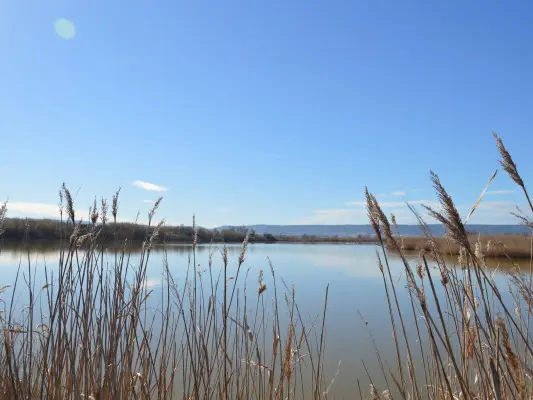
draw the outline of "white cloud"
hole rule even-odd
[[[518,222],[516,217],[511,214],[512,212],[517,213],[517,205],[523,210],[526,210],[525,205],[507,201],[482,201],[477,208],[469,221],[469,224],[517,224]],[[468,209],[469,212],[471,206]]]
[[[51,204],[35,202],[8,202],[8,212],[15,212],[23,214],[29,214],[45,216],[52,217],[59,217],[59,206],[56,204]]]
[[[328,225],[357,224],[369,224],[367,210],[363,208],[358,208],[356,209],[334,209],[314,210],[313,215],[307,216],[295,221],[295,224],[321,224]],[[384,211],[387,215],[394,214],[398,223],[401,224],[412,224],[416,223],[416,218],[406,206],[402,208],[396,208],[384,209]],[[429,218],[427,218],[427,222],[433,222]]]
[[[361,223],[362,224],[366,223],[367,215],[366,209],[324,209],[320,210],[314,210],[313,215],[304,217],[297,221],[296,224],[350,224],[352,223],[357,224]]]
[[[58,204],[43,203],[37,202],[14,202],[8,201],[7,208],[8,216],[13,217],[24,217],[55,218],[59,218],[60,216],[59,208]],[[88,210],[75,210],[76,219],[82,218],[87,220]]]
[[[143,200],[143,203],[147,203],[152,204],[154,203],[154,200]]]
[[[478,205],[477,209],[485,209],[489,210],[500,209],[504,208],[506,209],[510,209],[512,208],[515,212],[516,210],[516,205],[518,205],[514,202],[506,201],[487,201],[483,202],[483,201]]]
[[[163,192],[168,190],[168,188],[151,183],[138,180],[137,180],[133,182],[133,185],[143,189],[146,190],[150,191]]]
[[[491,195],[491,194],[498,195],[509,194],[516,193],[516,190],[490,190],[492,191],[487,191],[486,194]]]
[[[322,209],[314,210],[312,215],[300,219],[297,223],[302,224],[369,224],[366,206],[366,201],[352,201],[345,204],[346,206],[354,208],[328,209]],[[393,214],[399,224],[413,224],[417,222],[415,217],[404,201],[383,201],[378,202],[383,211],[388,215]],[[438,209],[439,205],[437,202],[429,200],[414,200],[407,202],[413,206],[425,205]],[[432,218],[426,217],[427,222],[435,222]],[[420,210],[422,215],[425,217],[423,210]]]
[[[32,218],[45,218],[58,219],[60,218],[59,205],[50,203],[30,202],[8,201],[7,204],[7,217],[17,217],[21,218],[25,217]],[[85,209],[75,209],[75,215],[76,221],[82,220],[87,222],[89,219],[89,208]],[[117,217],[117,222],[132,223],[136,222],[134,218],[121,217],[119,213]],[[66,213],[64,210],[63,214],[63,218],[66,218]],[[112,216],[108,214],[109,220],[112,220]],[[136,221],[139,223],[143,223],[146,221]]]
[[[406,196],[406,192],[404,191],[395,191],[391,193],[380,193],[376,195],[377,198],[390,197],[402,197]]]
[[[406,202],[402,201],[378,201],[378,204],[383,208],[407,207]],[[415,200],[411,201],[408,201],[409,204],[414,205],[419,205],[424,204],[430,206],[434,206],[435,202],[428,200]],[[353,201],[346,203],[347,206],[358,207],[366,207],[366,201]]]
[[[294,223],[301,224],[369,224],[365,201],[352,201],[345,204],[352,208],[329,209],[318,209],[313,211],[311,215],[302,218]],[[517,205],[531,217],[531,213],[528,210],[527,205],[517,203],[510,201],[482,201],[478,206],[468,223],[469,225],[474,224],[518,224],[517,219],[510,213],[517,212]],[[415,217],[408,208],[405,202],[395,201],[378,202],[386,215],[394,214],[399,224],[416,224],[417,222]],[[437,221],[429,217],[424,209],[420,207],[422,204],[431,207],[437,211],[441,210],[438,202],[429,200],[414,200],[407,202],[411,205],[416,207],[427,223],[437,223]],[[470,211],[473,204],[459,204],[455,205],[464,219]]]

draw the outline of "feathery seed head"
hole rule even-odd
[[[108,207],[107,200],[102,197],[101,200],[100,216],[102,224],[103,225],[105,225],[108,220],[107,213],[108,211]]]
[[[154,203],[152,208],[151,209],[148,214],[148,226],[151,226],[152,219],[160,204],[163,199],[163,197],[159,197]]]
[[[379,396],[377,391],[374,385],[372,384],[370,384],[370,390],[371,398],[372,400],[376,400],[379,399]]]
[[[7,201],[5,201],[0,207],[0,235],[3,234],[4,230],[5,219],[7,211]]]
[[[119,186],[119,188],[113,196],[112,199],[112,213],[114,221],[114,223],[116,223],[118,212],[119,202],[118,200],[121,189]]]
[[[70,219],[73,224],[75,223],[75,214],[73,200],[71,194],[69,190],[63,182],[63,184],[62,189],[66,203],[67,214],[69,219]]]
[[[258,292],[258,296],[260,296],[265,290],[266,292],[267,286],[265,283],[262,283],[259,285]]]
[[[513,181],[518,185],[524,188],[524,183],[518,172],[517,167],[513,160],[511,156],[505,147],[500,137],[493,131],[493,134],[497,144],[498,150],[501,156],[500,164],[502,167],[508,174]]]
[[[59,191],[59,205],[58,203],[60,215],[61,219],[62,219],[63,216],[64,206],[63,202],[64,204],[63,188],[65,184],[63,183],[61,188]]]
[[[260,296],[267,288],[266,284],[263,281],[263,270],[261,269],[259,269],[258,276],[258,285],[259,283],[258,292],[258,296]]]
[[[226,267],[228,264],[228,250],[225,244],[222,253],[223,259],[223,263]]]
[[[421,280],[422,279],[423,279],[425,275],[425,271],[424,268],[421,263],[418,263],[417,268],[417,274]]]
[[[451,197],[442,185],[438,176],[432,171],[430,171],[430,175],[433,186],[436,192],[442,209],[441,214],[428,206],[424,206],[430,215],[444,225],[448,231],[447,235],[453,240],[460,245],[462,245],[466,248],[469,248],[469,244],[466,231],[459,214]]]
[[[366,187],[365,188],[365,193],[368,217],[375,233],[379,240],[381,241],[381,232],[379,227],[379,223],[375,212],[374,209],[374,204],[373,197],[370,193]]]
[[[97,207],[97,203],[96,198],[95,196],[92,208],[90,211],[90,219],[93,225],[95,225],[98,220],[99,214]]]
[[[239,266],[243,264],[247,247],[249,236],[248,234],[247,234],[243,241],[241,250],[238,261]]]

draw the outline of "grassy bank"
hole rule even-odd
[[[522,235],[468,235],[468,241],[472,249],[479,245],[486,257],[513,258],[524,258],[528,259],[531,257],[532,239],[530,236]],[[431,251],[435,245],[440,254],[459,256],[461,249],[461,245],[445,237],[436,237],[429,239],[426,237],[401,237],[399,240],[405,251]],[[389,243],[389,249],[395,247]]]

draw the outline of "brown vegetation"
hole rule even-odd
[[[285,287],[285,301],[278,300],[279,290],[275,272],[271,265],[268,283],[261,270],[256,285],[249,290],[237,282],[246,282],[247,271],[242,270],[248,244],[246,237],[236,265],[229,263],[226,247],[222,253],[222,271],[216,275],[211,264],[205,273],[196,269],[197,233],[193,235],[190,261],[186,276],[178,280],[173,277],[167,264],[163,265],[162,288],[158,292],[148,287],[146,273],[153,245],[163,225],[149,226],[151,233],[144,239],[140,257],[135,261],[125,239],[121,254],[106,255],[98,238],[107,225],[105,202],[83,232],[75,218],[70,192],[63,188],[65,218],[58,227],[61,240],[59,268],[53,275],[45,266],[47,281],[42,287],[36,286],[33,264],[21,265],[14,288],[0,287],[0,395],[7,398],[92,399],[165,399],[174,397],[185,399],[320,399],[330,397],[334,379],[328,385],[324,375],[325,334],[328,286],[319,319],[307,328],[295,299],[295,290]],[[423,246],[426,250],[414,262],[408,257],[402,239],[393,235],[393,227],[374,196],[366,191],[368,214],[378,240],[377,263],[383,282],[395,351],[384,360],[378,346],[373,346],[386,384],[378,388],[370,375],[371,386],[365,390],[354,382],[354,397],[378,399],[499,400],[533,398],[533,342],[531,335],[533,320],[533,290],[532,271],[512,270],[508,273],[510,300],[502,295],[504,287],[498,287],[486,264],[486,257],[492,246],[470,238],[453,201],[435,173],[431,178],[441,205],[439,211],[428,207],[429,214],[446,226],[448,242],[459,249],[458,264],[446,262],[447,243],[432,236],[420,214],[412,209],[425,233]],[[528,193],[515,165],[500,139],[496,137],[504,169],[522,190],[533,212]],[[387,246],[398,253],[407,284],[403,285],[391,272]],[[23,311],[17,310],[15,300],[24,294],[28,297]],[[400,294],[404,289],[410,301],[407,306],[400,306]],[[113,199],[111,212],[115,221],[118,207],[117,194]],[[0,208],[0,233],[3,229],[5,205]],[[525,214],[519,214],[521,221],[529,226],[533,224]],[[279,323],[283,307],[288,317],[286,323]]]
[[[322,398],[326,388],[323,370],[324,322],[316,333],[305,327],[296,302],[294,289],[286,288],[285,300],[278,301],[277,279],[272,266],[265,282],[261,271],[258,286],[247,289],[246,279],[248,274],[243,268],[248,242],[245,238],[236,266],[229,260],[226,246],[221,254],[222,268],[220,273],[212,266],[213,256],[206,272],[196,269],[197,234],[193,236],[187,276],[175,278],[166,262],[162,267],[161,286],[158,290],[148,287],[147,270],[154,243],[162,228],[162,223],[147,226],[152,231],[143,241],[141,253],[136,256],[127,240],[123,241],[121,251],[108,253],[99,239],[104,231],[114,232],[118,203],[118,191],[112,203],[113,222],[106,220],[107,206],[104,201],[99,211],[94,210],[90,224],[83,226],[76,220],[70,193],[64,186],[61,193],[63,217],[58,226],[60,240],[58,269],[53,271],[44,266],[46,280],[43,284],[36,280],[34,266],[30,263],[20,266],[13,287],[0,287],[0,398],[19,399],[171,399],[242,399],[293,398],[303,391],[303,380],[315,399]],[[0,208],[0,233],[4,228],[6,204]],[[280,324],[280,313],[289,314],[287,326]],[[322,319],[326,318],[327,290]],[[22,310],[16,299],[21,300],[25,306]]]
[[[477,245],[479,245],[486,257],[523,258],[531,258],[532,239],[530,236],[522,235],[468,235],[468,240],[473,249]],[[446,237],[435,237],[431,239],[424,237],[406,237],[397,238],[405,251],[418,251],[423,250],[428,251],[432,251],[433,246],[436,246],[438,251],[445,255],[459,255],[461,247],[455,242]],[[389,248],[393,248],[389,242]]]
[[[393,228],[373,195],[367,191],[367,205],[369,217],[380,242],[380,250],[377,254],[386,294],[396,352],[396,369],[386,372],[382,365],[384,379],[390,378],[393,383],[383,388],[370,387],[370,398],[379,398],[380,390],[383,397],[388,399],[392,390],[397,391],[401,399],[520,399],[531,399],[533,395],[533,384],[530,378],[533,365],[533,345],[530,333],[533,317],[533,283],[531,270],[523,271],[517,267],[508,272],[509,288],[498,287],[491,272],[487,267],[487,242],[477,241],[470,235],[453,201],[436,174],[432,172],[431,179],[440,203],[440,210],[425,207],[431,217],[441,222],[447,229],[446,240],[433,237],[420,214],[411,208],[425,234],[424,239],[417,238],[413,243],[415,250],[418,243],[425,249],[414,262],[407,257],[405,240],[392,234]],[[412,313],[400,308],[398,294],[402,288],[391,274],[387,247],[397,252],[403,267]],[[533,213],[533,205],[515,164],[500,139],[495,136],[502,159],[501,166],[522,190]],[[507,244],[522,250],[529,237],[509,239]],[[448,243],[458,249],[457,262],[448,262]],[[519,219],[529,227],[533,226],[526,214],[519,214]],[[418,358],[423,364],[416,369],[413,363]],[[470,216],[474,212],[484,194],[473,206]],[[381,353],[376,349],[376,358],[381,361]],[[502,294],[505,289],[509,290],[510,298]],[[499,236],[493,240],[506,238]]]

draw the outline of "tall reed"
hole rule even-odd
[[[200,269],[196,256],[199,235],[194,234],[185,276],[176,277],[165,255],[160,287],[150,287],[147,274],[150,257],[164,223],[153,222],[160,198],[148,215],[149,223],[140,253],[135,252],[125,239],[118,250],[108,249],[101,235],[116,235],[120,190],[113,195],[110,211],[106,199],[92,205],[86,225],[75,215],[73,198],[65,185],[60,192],[60,242],[57,268],[33,264],[29,255],[21,261],[12,287],[0,286],[0,395],[5,398],[96,399],[156,398],[207,399],[320,399],[334,396],[335,375],[328,384],[324,370],[326,320],[329,290],[326,286],[323,310],[319,310],[319,322],[308,328],[298,305],[295,288],[280,284],[272,265],[258,273],[257,286],[250,288],[246,260],[248,237],[243,242],[237,260],[232,261],[225,245],[217,255],[213,245],[206,270]],[[393,216],[389,220],[373,193],[366,191],[368,216],[377,238],[377,263],[383,283],[395,352],[385,358],[372,337],[373,343],[385,386],[379,388],[375,380],[367,390],[354,384],[352,397],[379,399],[533,399],[533,346],[530,332],[533,309],[533,250],[530,254],[528,271],[518,267],[508,273],[509,295],[502,293],[487,265],[491,242],[473,241],[468,232],[468,219],[473,215],[496,174],[494,174],[464,221],[439,177],[433,171],[430,177],[440,203],[440,209],[425,207],[428,214],[446,227],[446,239],[435,239],[420,212],[408,204],[424,233],[424,243],[415,259],[407,252]],[[502,167],[523,192],[529,211],[516,211],[520,222],[533,229],[533,208],[526,185],[501,139],[495,135]],[[407,285],[408,308],[400,304],[403,290],[391,270],[390,249],[399,255]],[[0,234],[8,205],[0,205]],[[385,370],[386,358],[394,359],[394,367]],[[37,268],[44,268],[44,282],[39,281]],[[503,248],[500,255],[513,259]]]
[[[107,240],[99,240],[108,225],[117,226],[120,190],[114,194],[109,211],[107,201],[94,202],[89,212],[88,227],[75,215],[73,199],[67,187],[63,186],[60,192],[61,239],[57,268],[33,264],[29,254],[20,263],[13,286],[0,289],[0,398],[95,399],[166,398],[197,399],[288,399],[302,397],[317,399],[327,397],[322,360],[316,356],[324,352],[324,324],[319,340],[307,329],[297,307],[294,290],[287,297],[286,305],[279,304],[275,273],[272,267],[269,287],[261,278],[257,290],[248,291],[248,269],[244,272],[247,244],[245,239],[236,263],[229,259],[227,248],[223,248],[221,256],[222,269],[213,265],[213,254],[205,272],[199,268],[196,259],[196,239],[191,248],[186,276],[175,277],[166,257],[162,270],[161,286],[154,288],[149,285],[147,271],[155,241],[163,223],[152,224],[160,198],[148,214],[150,231],[138,253],[124,240],[118,251],[106,247]],[[284,307],[290,316],[286,325],[279,322]],[[44,268],[44,282],[35,277],[37,268]],[[5,204],[0,210],[0,233],[6,209]]]
[[[468,234],[466,222],[475,211],[485,192],[485,188],[464,222],[453,200],[435,173],[431,172],[431,180],[440,204],[440,211],[426,206],[427,213],[445,226],[447,246],[439,239],[433,237],[423,218],[415,208],[409,205],[424,233],[424,243],[415,259],[405,251],[402,237],[392,232],[391,225],[374,196],[367,192],[367,204],[369,219],[380,241],[378,259],[388,300],[398,368],[390,374],[395,387],[370,388],[367,398],[390,398],[413,399],[533,399],[533,348],[530,332],[533,300],[531,262],[533,255],[530,250],[529,270],[521,270],[518,266],[509,273],[509,296],[503,295],[487,265],[487,254],[491,253],[490,242],[473,241]],[[404,309],[390,305],[397,303],[398,282],[392,277],[387,248],[396,251],[401,259],[411,303],[412,315],[407,315]],[[531,213],[533,209],[527,189],[515,163],[499,137],[495,135],[501,158],[501,165],[515,183],[522,189]],[[533,228],[531,220],[525,212],[516,215],[523,224]],[[512,259],[504,247],[499,254]],[[411,325],[416,334],[405,328],[408,320]],[[412,357],[420,360],[416,369]],[[530,235],[530,249],[533,243]]]

